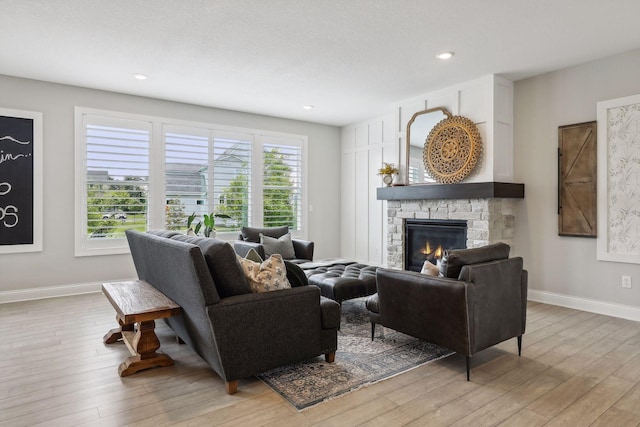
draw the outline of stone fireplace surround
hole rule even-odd
[[[392,268],[403,269],[403,227],[405,219],[451,219],[467,221],[467,248],[478,247],[502,241],[512,246],[515,227],[515,204],[518,199],[524,198],[524,184],[486,183],[471,183],[469,184],[430,184],[406,187],[378,188],[378,200],[387,200],[387,267]],[[476,193],[478,198],[468,197]]]

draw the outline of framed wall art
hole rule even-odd
[[[597,187],[598,213],[597,260],[632,263],[640,263],[640,94],[597,103],[598,153],[598,183]]]
[[[42,143],[42,113],[0,108],[0,255],[8,253],[42,251],[43,217],[43,166]]]

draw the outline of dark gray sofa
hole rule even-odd
[[[478,248],[450,251],[441,269],[442,277],[435,277],[411,271],[377,269],[377,293],[369,298],[367,304],[372,324],[372,340],[375,336],[375,323],[439,345],[466,356],[467,380],[470,374],[470,357],[480,351],[511,338],[517,338],[519,355],[526,323],[527,289],[528,273],[523,268],[523,258],[508,258],[510,247],[503,243]]]
[[[318,287],[302,284],[288,289],[262,293],[250,293],[248,283],[230,244],[216,239],[195,238],[169,231],[152,231],[144,233],[127,229],[127,237],[139,279],[148,282],[181,306],[182,314],[166,319],[169,325],[183,341],[208,363],[225,382],[229,395],[237,391],[237,380],[280,366],[312,358],[324,354],[327,361],[332,362],[337,348],[337,331],[340,320],[340,307],[336,302],[321,297]]]

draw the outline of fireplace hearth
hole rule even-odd
[[[467,220],[429,219],[405,219],[404,224],[404,266],[405,270],[416,271],[421,271],[425,259],[436,265],[442,256],[443,252],[450,249],[461,249],[466,248],[467,238]]]

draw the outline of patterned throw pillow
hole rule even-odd
[[[278,254],[274,254],[261,263],[252,261],[243,257],[237,256],[239,261],[246,276],[249,281],[250,287],[252,292],[256,293],[272,291],[291,288],[290,283],[287,278],[287,270],[282,256]]]
[[[283,259],[291,259],[295,258],[295,253],[292,241],[292,237],[290,233],[287,233],[279,238],[275,238],[260,234],[260,242],[263,246],[267,257],[273,254],[281,254]]]

